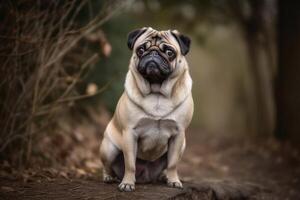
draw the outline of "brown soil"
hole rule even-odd
[[[138,184],[134,193],[122,193],[117,190],[117,184],[108,185],[101,182],[100,177],[96,175],[85,178],[77,178],[74,176],[58,176],[54,178],[49,178],[45,175],[38,178],[34,178],[26,181],[12,177],[6,176],[2,176],[0,180],[0,199],[108,199],[300,199],[300,160],[298,151],[291,146],[288,142],[280,143],[273,139],[264,138],[256,139],[245,139],[219,136],[206,134],[198,130],[190,130],[187,135],[187,148],[180,164],[179,170],[185,186],[184,190],[173,189],[161,184]]]

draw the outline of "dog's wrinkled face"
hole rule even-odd
[[[137,70],[142,76],[145,79],[151,84],[160,84],[164,81],[172,74],[175,69],[179,58],[187,54],[189,50],[190,43],[190,39],[176,31],[157,31],[151,28],[143,28],[138,30],[132,31],[128,36],[128,47],[133,51],[134,57],[136,61],[135,66]]]

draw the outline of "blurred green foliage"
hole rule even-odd
[[[112,46],[112,53],[108,58],[102,57],[90,72],[87,77],[88,82],[96,83],[100,89],[108,83],[110,84],[107,90],[106,90],[95,98],[94,97],[94,102],[100,101],[106,105],[111,112],[113,112],[115,108],[116,103],[123,91],[123,83],[125,79],[125,75],[128,69],[128,65],[131,54],[130,50],[127,47],[127,35],[129,31],[137,27],[133,27],[133,24],[137,24],[134,20],[128,16],[124,16],[120,17],[116,17],[112,19],[102,27],[105,33],[108,40]],[[132,24],[132,26],[129,25]]]

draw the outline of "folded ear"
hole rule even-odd
[[[142,28],[140,29],[134,30],[129,33],[128,36],[127,44],[130,50],[132,50],[136,41],[142,34],[146,32],[147,28]]]
[[[178,43],[180,47],[181,51],[182,54],[185,55],[189,52],[191,42],[190,38],[182,34],[175,30],[171,31],[171,32],[173,36],[174,36]]]

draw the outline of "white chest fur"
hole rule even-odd
[[[169,139],[174,135],[178,133],[178,128],[177,123],[173,120],[167,119],[163,119],[157,120],[149,118],[141,118],[134,129],[138,139],[138,148],[137,157],[142,159],[151,161],[155,160],[161,156],[166,152],[167,152],[168,144]]]
[[[136,78],[130,70],[127,74],[125,84],[125,90],[130,100],[141,107],[145,113],[154,117],[165,117],[175,110],[178,105],[185,101],[191,93],[192,81],[190,76],[187,70],[182,75],[180,84],[176,87],[176,92],[173,93],[176,82],[179,78],[174,78],[164,82],[160,87],[156,85],[151,85],[136,74]]]

